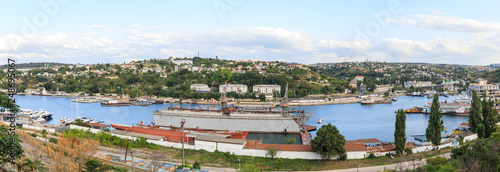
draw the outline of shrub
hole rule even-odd
[[[42,136],[42,138],[46,138],[46,134],[43,133]]]
[[[37,134],[36,133],[32,133],[30,134],[31,136],[36,138],[37,136]]]
[[[56,144],[58,143],[58,140],[54,138],[49,138],[49,142]]]
[[[201,169],[201,166],[199,162],[198,161],[194,161],[196,162],[193,164],[193,169]]]
[[[367,158],[370,159],[375,159],[377,157],[372,153],[371,152]]]
[[[406,154],[412,154],[413,153],[411,148],[405,148],[404,151]]]
[[[347,153],[346,153],[341,156],[339,156],[339,160],[343,161],[347,160]]]
[[[446,159],[439,156],[437,156],[433,158],[431,157],[432,158],[427,158],[427,163],[430,165],[436,166],[439,165],[445,165],[446,163]]]

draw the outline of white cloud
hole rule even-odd
[[[103,25],[93,25],[92,28],[95,29],[106,29],[107,27]]]
[[[0,56],[14,56],[27,59],[31,61],[55,60],[63,62],[97,63],[112,62],[122,62],[127,59],[140,59],[162,57],[194,57],[199,50],[202,57],[216,57],[230,59],[239,59],[282,60],[292,62],[312,63],[325,62],[359,61],[364,60],[419,62],[451,63],[466,64],[481,64],[500,63],[500,58],[495,58],[500,52],[500,35],[493,33],[481,33],[473,40],[463,40],[450,37],[437,36],[427,41],[417,41],[394,38],[384,38],[378,44],[373,44],[366,40],[342,41],[323,38],[316,38],[282,28],[262,27],[236,28],[225,30],[212,30],[193,32],[158,33],[143,31],[151,28],[135,26],[131,30],[137,30],[137,32],[122,33],[116,32],[111,35],[85,33],[65,34],[39,34],[19,36],[11,35],[0,37]],[[16,46],[11,46],[10,40],[16,40]],[[123,39],[112,39],[117,37]]]
[[[500,31],[500,23],[486,22],[470,19],[458,18],[450,16],[423,15],[413,15],[411,16],[406,16],[399,20],[395,19],[387,20],[390,22],[406,24],[418,27],[430,29],[443,30],[456,32],[467,33],[476,33],[487,32]]]

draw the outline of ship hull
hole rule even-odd
[[[139,133],[146,134],[155,135],[164,137],[166,141],[180,142],[182,139],[182,131],[157,128],[144,126],[132,126],[117,124],[111,124],[112,127],[116,129],[126,131]],[[236,132],[232,133],[226,132],[219,132],[211,131],[197,130],[196,132],[208,133],[225,135],[229,135],[229,138],[234,139],[245,139],[249,132],[250,131]],[[185,136],[190,133],[185,131],[184,136],[186,142],[190,142],[194,140],[195,139]]]
[[[233,114],[230,116],[224,115],[215,116],[211,115],[207,115],[202,112],[196,112],[188,114],[183,114],[167,111],[166,112],[154,111],[153,114],[153,121],[155,125],[178,128],[182,119],[185,119],[185,128],[210,130],[245,131],[249,131],[253,133],[301,133],[301,126],[291,117],[281,117],[279,113],[275,116],[270,116],[262,117],[257,114],[254,116],[238,116],[238,114]]]
[[[391,103],[391,101],[377,101],[373,102],[371,101],[365,102],[361,101],[361,104],[380,104],[387,103]]]
[[[129,106],[132,104],[128,103],[101,103],[101,106]]]

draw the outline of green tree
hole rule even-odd
[[[265,101],[266,97],[265,99],[265,94],[261,93],[260,95],[259,93],[259,100],[261,101]]]
[[[296,139],[295,138],[291,138],[287,139],[285,136],[284,140],[285,138],[285,143],[292,145],[296,143]]]
[[[478,126],[481,122],[481,101],[477,94],[476,90],[473,90],[473,94],[472,98],[471,107],[468,116],[468,122],[472,132],[477,133],[477,130]]]
[[[395,130],[394,134],[396,150],[398,155],[403,153],[405,147],[406,141],[405,128],[406,130],[406,114],[403,109],[399,109],[397,114],[396,117]]]
[[[477,129],[477,134],[479,138],[485,138],[485,128],[484,124],[480,123]]]
[[[331,123],[326,124],[328,125],[323,125],[316,133],[316,137],[312,140],[311,141],[311,146],[313,151],[321,155],[323,158],[327,160],[338,155],[341,157],[346,153],[344,146],[346,141],[343,135],[339,133],[339,131],[336,126],[331,124]]]
[[[196,162],[193,164],[193,169],[199,169],[197,170],[201,169],[201,166],[199,162],[198,161],[194,161]]]
[[[433,99],[433,102],[431,106],[431,113],[430,111],[428,126],[426,130],[426,136],[427,140],[431,141],[432,144],[436,146],[440,144],[441,136],[441,132],[444,128],[443,124],[443,120],[441,119],[442,115],[439,102],[439,96],[440,95],[436,94]]]
[[[495,132],[497,128],[496,121],[496,113],[498,113],[494,108],[493,110],[494,103],[491,99],[488,101],[484,100],[487,98],[484,98],[483,103],[483,113],[482,117],[483,117],[482,123],[484,126],[484,136],[485,138],[489,138],[493,132]]]

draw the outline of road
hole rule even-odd
[[[390,169],[398,171],[402,171],[408,169],[412,170],[414,168],[423,166],[427,163],[425,159],[420,160],[422,161],[415,161],[415,163],[411,161],[407,161],[403,163],[396,164],[392,164],[380,166],[361,167],[359,168],[342,169],[336,170],[331,170],[319,171],[322,172],[367,172],[382,171],[382,172],[387,169]],[[439,155],[443,157],[443,158],[450,159],[451,157],[451,153],[446,153],[442,155]]]

